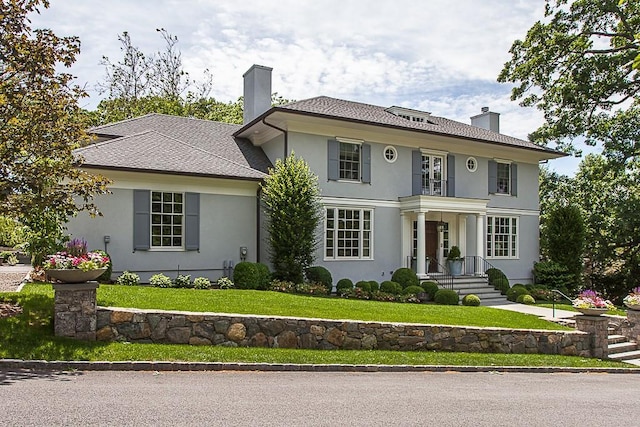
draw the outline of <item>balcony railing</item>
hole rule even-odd
[[[422,191],[422,195],[435,196],[446,196],[447,180],[440,180],[430,179],[428,183],[424,182],[423,183]]]

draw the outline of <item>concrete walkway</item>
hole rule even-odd
[[[535,315],[545,320],[554,321],[572,320],[579,313],[566,310],[555,309],[555,311],[551,308],[542,307],[515,303],[508,301],[507,302],[491,305],[488,307],[494,308]]]

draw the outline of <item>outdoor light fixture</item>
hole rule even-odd
[[[445,228],[445,224],[442,219],[442,213],[441,211],[441,216],[440,221],[437,222],[437,229],[439,232],[443,232]]]

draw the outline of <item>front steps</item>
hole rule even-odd
[[[461,300],[466,295],[473,294],[479,297],[481,301],[481,305],[493,305],[507,302],[506,296],[501,295],[501,293],[488,284],[488,280],[486,277],[476,276],[459,276],[454,278],[453,279],[453,288],[459,295]],[[437,281],[435,276],[433,276],[429,279],[422,279]],[[442,289],[444,287],[439,284]]]
[[[618,361],[629,363],[640,367],[640,351],[637,343],[631,342],[623,335],[609,335],[608,338],[608,359]]]

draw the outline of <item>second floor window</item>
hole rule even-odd
[[[346,180],[360,180],[360,165],[361,161],[360,150],[360,145],[352,143],[340,142],[339,172],[339,178]]]
[[[422,195],[435,195],[440,196],[444,195],[444,177],[443,173],[444,157],[441,156],[422,154]]]
[[[497,163],[497,193],[502,194],[511,194],[510,190],[511,176],[511,165],[507,163]]]

